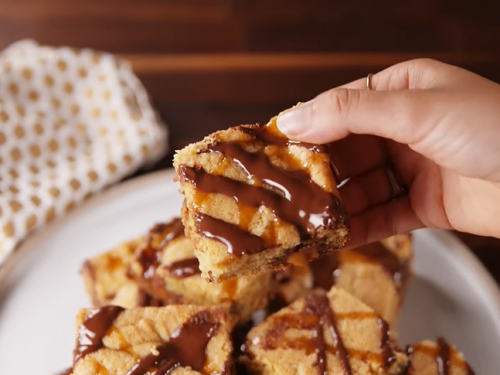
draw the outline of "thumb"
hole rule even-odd
[[[400,143],[411,144],[419,141],[431,132],[435,124],[435,120],[442,118],[442,114],[437,114],[430,113],[435,107],[430,104],[444,98],[437,98],[444,94],[435,89],[389,90],[377,91],[340,87],[324,92],[312,100],[280,114],[277,120],[278,129],[292,139],[313,143],[328,143],[344,138],[350,133],[375,135],[396,141]]]

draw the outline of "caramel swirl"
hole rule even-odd
[[[76,363],[87,355],[98,350],[102,347],[102,340],[106,334],[106,333],[115,320],[124,309],[118,306],[107,306],[94,310],[87,316],[85,320],[80,326],[78,330],[78,334],[77,343],[74,355],[74,363]]]
[[[178,367],[189,367],[195,371],[202,372],[205,362],[206,353],[205,355],[206,348],[210,340],[216,333],[219,327],[219,323],[215,322],[207,313],[202,312],[195,315],[174,332],[170,335],[170,340],[156,347],[155,353],[152,353],[139,360],[126,375],[143,375],[147,373],[151,373],[155,375],[167,375],[174,369]]]

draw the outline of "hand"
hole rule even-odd
[[[351,218],[351,246],[378,240],[393,234],[406,232],[423,227],[452,229],[482,235],[500,237],[500,85],[462,69],[431,60],[421,59],[395,65],[372,76],[372,90],[366,90],[366,80],[362,79],[323,93],[310,101],[283,113],[278,118],[277,127],[292,139],[315,143],[332,143],[332,156],[342,180],[349,179],[339,190],[347,211]],[[408,194],[397,198],[391,197],[386,168],[390,162],[408,189]]]

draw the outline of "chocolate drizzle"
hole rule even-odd
[[[78,330],[78,336],[76,348],[74,354],[74,363],[92,352],[96,351],[102,347],[102,340],[108,330],[114,321],[124,309],[122,307],[114,306],[107,306],[97,309],[91,312],[80,326]]]
[[[184,227],[181,220],[179,218],[175,218],[167,224],[156,224],[149,232],[146,247],[141,250],[137,257],[137,261],[141,264],[143,271],[143,276],[145,279],[149,279],[153,277],[156,269],[161,262],[163,248],[169,244],[170,242],[184,234]],[[156,236],[164,236],[160,244],[156,245],[154,242]]]
[[[262,238],[242,230],[237,226],[201,213],[196,213],[195,219],[196,223],[196,229],[204,236],[218,241],[225,244],[228,252],[238,257],[243,255],[259,253],[265,249],[265,244]]]
[[[449,375],[450,369],[450,347],[446,341],[442,338],[441,337],[437,339],[437,343],[439,347],[439,352],[436,358],[436,359],[438,366],[439,375]]]
[[[272,164],[266,154],[262,152],[248,152],[239,143],[216,143],[208,147],[208,152],[218,152],[231,159],[242,167],[246,174],[249,181],[256,180],[260,181],[270,190],[278,191],[284,199],[262,202],[268,207],[274,211],[277,216],[296,225],[303,240],[311,237],[319,227],[333,228],[339,215],[340,203],[337,197],[328,192],[312,181],[308,173],[302,170],[285,170]],[[233,196],[238,201],[251,200],[246,194],[237,191]],[[221,185],[226,185],[229,179],[225,178]]]
[[[213,321],[210,316],[203,312],[195,315],[174,332],[172,334],[169,341],[156,347],[156,353],[152,353],[139,360],[126,375],[143,375],[149,372],[155,375],[166,375],[176,368],[181,367],[189,367],[198,372],[202,372],[205,362],[205,354],[206,348],[210,340],[217,331],[219,323]]]
[[[388,249],[380,242],[370,244],[352,249],[338,250],[317,259],[310,264],[314,278],[314,286],[328,291],[335,283],[335,279],[342,265],[352,263],[364,263],[379,264],[394,282],[396,289],[401,290],[406,283],[408,276],[408,264],[403,260],[399,259],[397,255]]]
[[[199,266],[199,262],[197,258],[190,258],[186,259],[183,259],[164,266],[163,268],[169,271],[171,277],[175,278],[179,278],[179,279],[193,276],[201,273]]]
[[[385,320],[380,317],[377,317],[377,321],[381,332],[381,349],[384,366],[386,368],[390,367],[396,360],[396,356],[391,346],[391,332],[388,324]]]
[[[320,324],[314,328],[314,340],[318,356],[317,363],[319,375],[326,375],[326,343],[323,336],[323,326],[326,326],[332,337],[335,351],[343,369],[345,375],[352,375],[352,371],[349,360],[349,355],[345,347],[341,336],[338,331],[337,324],[334,312],[331,310],[330,303],[326,295],[321,294],[310,294],[306,300],[305,312],[320,315]]]

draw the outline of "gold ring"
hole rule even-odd
[[[392,165],[388,165],[385,167],[385,171],[389,184],[389,192],[391,199],[396,199],[406,194],[407,193],[407,189],[402,180],[400,176],[397,172]]]
[[[373,73],[372,75],[371,73],[367,75],[366,80],[366,88],[368,91],[373,90],[372,85],[372,81]]]

